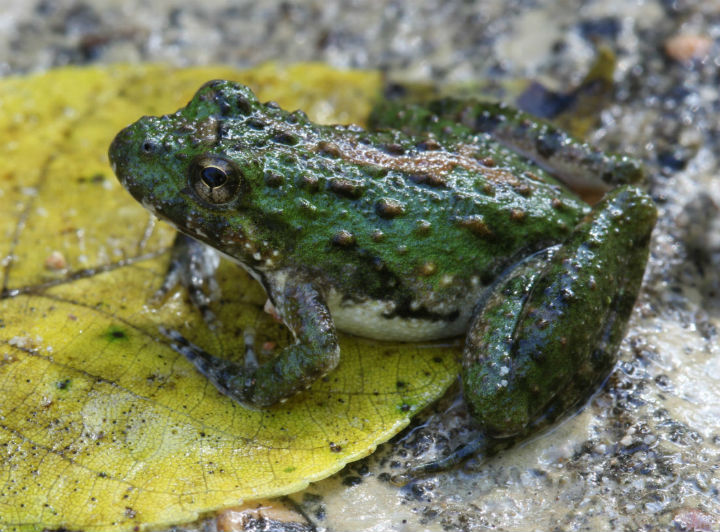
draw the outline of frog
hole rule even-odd
[[[641,164],[629,156],[607,153],[505,103],[445,98],[426,103],[383,102],[372,112],[367,126],[315,124],[302,110],[286,111],[274,102],[261,102],[250,88],[234,81],[212,80],[201,87],[185,107],[172,114],[143,117],[117,134],[108,150],[112,168],[125,189],[150,212],[179,230],[162,294],[182,283],[208,320],[218,254],[239,265],[261,284],[267,295],[266,310],[281,320],[292,334],[292,342],[260,365],[255,357],[208,353],[176,334],[174,345],[221,393],[250,408],[269,408],[301,392],[333,370],[341,357],[337,331],[381,341],[420,342],[464,336],[461,378],[464,397],[477,426],[491,438],[502,439],[534,430],[544,420],[586,400],[611,372],[642,282],[657,208],[643,188],[645,173]],[[583,198],[602,197],[592,204]]]

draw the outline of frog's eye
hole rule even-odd
[[[209,203],[216,205],[228,203],[234,199],[239,188],[240,182],[240,173],[228,159],[216,156],[200,156],[191,163],[188,177],[191,190],[201,199]]]

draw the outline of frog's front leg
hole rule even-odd
[[[239,364],[209,354],[194,346],[181,346],[178,350],[194,363],[199,372],[208,378],[221,392],[237,401],[260,407],[271,405],[300,391],[334,368],[340,359],[334,324],[322,295],[312,283],[290,274],[277,275],[270,279],[267,288],[275,308],[295,337],[296,342],[282,350],[275,358],[259,367]]]
[[[467,402],[474,416],[489,435],[497,437],[521,434],[540,422],[549,410],[558,414],[588,397],[613,367],[618,346],[624,335],[627,322],[638,293],[647,259],[650,234],[656,218],[656,212],[652,199],[634,187],[621,187],[609,193],[575,229],[568,241],[555,250],[529,258],[500,280],[476,311],[469,329],[464,354],[463,384]]]
[[[152,302],[158,304],[178,285],[185,287],[193,304],[201,313],[205,322],[213,329],[217,323],[214,314],[210,308],[210,304],[219,298],[220,290],[215,277],[215,272],[219,264],[220,258],[218,252],[206,245],[182,233],[177,233],[172,246],[170,261],[163,283],[153,296]]]

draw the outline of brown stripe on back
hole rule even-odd
[[[456,167],[461,167],[473,172],[480,173],[488,180],[498,182],[511,183],[518,180],[513,174],[505,170],[488,166],[469,154],[474,151],[471,146],[464,147],[460,146],[457,152],[439,151],[427,151],[401,155],[394,155],[376,147],[334,139],[332,146],[333,155],[341,157],[345,161],[360,165],[370,165],[418,176],[435,176],[431,179],[414,180],[420,183],[426,183],[435,186],[442,186],[445,181],[444,177]],[[328,142],[321,141],[309,149],[315,152],[326,152]]]

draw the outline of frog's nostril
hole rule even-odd
[[[156,152],[159,148],[159,144],[151,139],[146,139],[141,143],[141,148],[142,152],[149,155]]]

